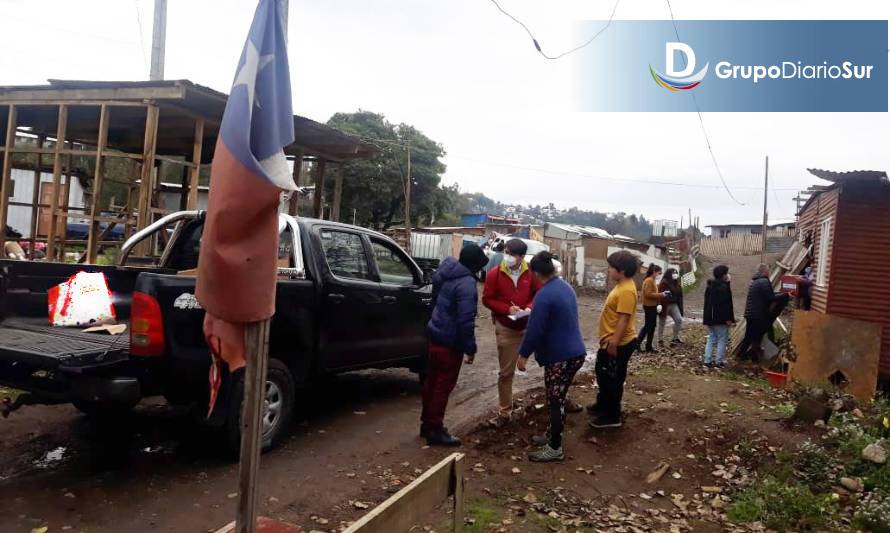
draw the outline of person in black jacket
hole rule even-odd
[[[658,332],[659,345],[662,349],[665,345],[664,340],[664,331],[668,316],[673,320],[673,333],[671,344],[682,344],[683,342],[680,337],[683,320],[684,310],[684,297],[679,272],[674,268],[668,268],[665,272],[658,286],[658,291],[664,295],[662,302],[662,310],[659,316]]]
[[[707,326],[709,331],[703,359],[704,366],[712,369],[715,365],[719,368],[723,368],[727,342],[729,334],[729,327],[735,323],[732,294],[730,286],[730,279],[729,268],[725,265],[717,265],[713,271],[714,279],[708,280],[704,298],[703,323]],[[716,360],[712,362],[712,355],[716,345]]]
[[[739,358],[744,359],[750,359],[757,362],[762,356],[761,340],[772,322],[770,315],[771,305],[777,300],[770,278],[770,271],[768,266],[761,263],[753,277],[748,291],[744,316],[746,320],[746,329],[745,336],[739,350]]]
[[[469,244],[461,250],[459,260],[449,257],[444,260],[433,277],[432,305],[434,310],[427,326],[427,335],[430,339],[426,379],[422,390],[421,436],[431,445],[460,446],[461,440],[449,434],[443,423],[448,399],[457,381],[462,361],[472,365],[477,348],[474,332],[478,297],[476,282],[480,273],[488,260],[483,250],[476,244]]]

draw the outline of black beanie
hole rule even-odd
[[[481,247],[475,244],[468,244],[461,249],[458,261],[474,274],[485,267],[488,262],[488,258],[485,254]]]

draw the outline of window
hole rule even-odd
[[[322,230],[320,234],[323,250],[330,271],[337,277],[366,280],[371,279],[367,258],[360,235],[340,231]]]
[[[408,263],[406,258],[394,248],[389,245],[376,241],[372,241],[371,248],[379,273],[381,282],[386,283],[404,286],[410,286],[415,283],[414,270]]]
[[[828,251],[831,234],[831,219],[829,218],[822,221],[820,231],[818,245],[819,249],[818,253],[817,276],[816,284],[823,286],[827,285],[827,272]]]

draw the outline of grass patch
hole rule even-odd
[[[795,404],[791,402],[786,402],[773,406],[773,411],[784,418],[790,418],[793,414],[795,410]]]
[[[808,487],[801,484],[782,482],[771,477],[759,481],[736,496],[728,511],[729,519],[737,523],[746,523],[761,522],[769,528],[781,531],[792,529],[803,530],[823,529],[827,526],[836,511],[836,507],[830,496],[815,495]]]
[[[500,524],[500,511],[497,502],[480,500],[471,501],[465,513],[468,519],[463,531],[472,532],[477,532],[490,531],[492,525],[496,524]]]

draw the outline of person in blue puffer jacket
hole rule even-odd
[[[448,399],[456,383],[462,363],[472,364],[477,350],[475,336],[475,324],[478,296],[476,285],[480,273],[489,260],[477,244],[469,244],[461,250],[459,259],[449,257],[443,260],[433,277],[432,303],[433,309],[432,316],[427,326],[427,335],[429,339],[427,374],[422,393],[421,435],[429,445],[460,446],[461,440],[449,434],[443,423]]]

